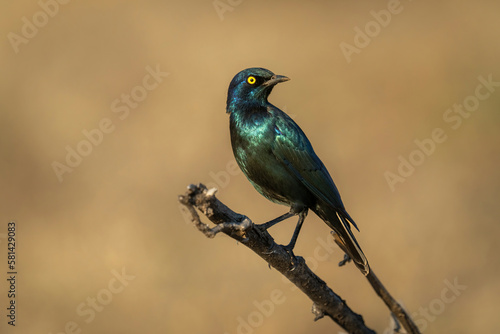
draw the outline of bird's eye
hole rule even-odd
[[[256,78],[254,76],[250,76],[247,78],[247,82],[252,85],[256,83]]]

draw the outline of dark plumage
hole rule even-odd
[[[270,200],[290,207],[290,212],[262,225],[266,228],[295,215],[299,215],[299,221],[291,241],[287,247],[292,250],[303,222],[309,209],[316,213],[335,233],[337,243],[351,257],[358,268],[367,276],[369,269],[369,265],[351,230],[351,224],[357,228],[356,224],[345,209],[338,191],[325,166],[315,153],[308,139],[302,130],[287,114],[268,102],[268,97],[275,85],[289,79],[262,68],[249,68],[238,73],[231,82],[228,90],[227,111],[230,115],[230,129],[232,149],[238,165],[258,192]]]

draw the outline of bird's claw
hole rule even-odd
[[[291,244],[284,246],[283,247],[288,254],[294,259],[296,258],[295,254],[293,252],[293,247],[294,249],[293,245],[289,245]]]
[[[345,258],[341,261],[340,261],[338,265],[340,266],[338,267],[343,266],[344,266],[344,265],[352,260],[350,256],[347,254],[345,254],[344,257]]]
[[[282,246],[289,255],[290,255],[291,259],[291,263],[293,267],[292,267],[291,271],[295,270],[296,267],[299,262],[297,257],[295,255],[293,251],[293,245],[289,245],[291,244],[284,246]]]

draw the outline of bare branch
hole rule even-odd
[[[327,286],[325,282],[315,275],[308,267],[302,257],[294,257],[280,245],[276,244],[269,233],[258,228],[245,216],[236,213],[219,201],[215,196],[215,191],[210,190],[201,184],[197,186],[190,185],[185,195],[179,196],[179,200],[190,212],[195,226],[208,237],[213,238],[217,233],[222,232],[235,239],[252,250],[286,277],[308,296],[314,302],[313,311],[317,320],[327,315],[350,333],[376,333],[365,326],[362,316],[355,313],[348,307],[344,301]],[[212,222],[217,225],[211,229],[207,224],[201,222],[199,215],[194,208],[198,209]]]
[[[372,270],[371,269],[369,273],[366,277],[379,297],[381,298],[390,310],[395,320],[399,321],[408,333],[412,333],[419,334],[420,332],[418,328],[406,311],[390,294]]]
[[[179,202],[185,206],[189,211],[196,227],[209,238],[213,238],[216,234],[222,232],[248,247],[286,277],[313,301],[312,313],[317,321],[326,315],[350,333],[376,333],[366,326],[361,315],[354,312],[349,308],[344,300],[330,289],[323,280],[314,274],[306,264],[302,257],[293,255],[282,246],[275,243],[271,235],[266,231],[253,224],[248,217],[234,212],[215,197],[216,189],[207,189],[203,184],[189,185],[186,194],[179,196]],[[419,333],[417,328],[404,310],[390,295],[372,271],[367,277],[377,293],[409,333]],[[196,209],[202,212],[216,226],[212,228],[201,221]]]

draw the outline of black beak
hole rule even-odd
[[[266,81],[261,85],[266,86],[273,86],[279,83],[284,82],[290,80],[288,77],[280,75],[274,75],[268,80]]]

